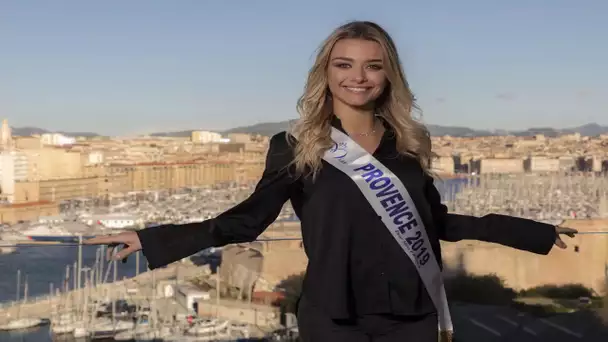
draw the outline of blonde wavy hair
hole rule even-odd
[[[377,103],[376,114],[382,117],[390,126],[395,135],[397,151],[401,154],[416,158],[425,172],[431,174],[432,153],[429,132],[423,124],[416,121],[412,116],[412,111],[417,108],[414,96],[405,77],[395,44],[387,32],[377,24],[367,21],[354,21],[339,27],[322,43],[314,64],[309,72],[303,95],[298,99],[297,108],[301,118],[291,128],[292,135],[297,138],[294,161],[296,173],[316,176],[321,167],[323,153],[332,146],[332,141],[330,137],[332,116],[332,106],[328,83],[327,69],[329,65],[330,55],[335,43],[342,39],[353,38],[374,41],[380,44],[384,53],[384,69],[389,83]]]

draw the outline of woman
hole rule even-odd
[[[213,219],[198,223],[163,226],[88,240],[87,244],[121,244],[127,246],[115,256],[120,259],[142,248],[152,270],[210,247],[253,241],[275,220],[285,202],[290,200],[301,222],[304,247],[309,260],[298,310],[298,320],[302,341],[438,341],[438,321],[442,330],[452,330],[439,269],[441,257],[439,240],[455,241],[473,239],[497,243],[540,254],[547,254],[554,244],[566,248],[558,234],[572,235],[577,231],[519,218],[497,215],[478,217],[448,214],[431,177],[431,142],[426,128],[411,118],[414,98],[403,73],[394,43],[382,27],[370,22],[352,22],[338,28],[324,43],[309,74],[304,93],[297,104],[301,118],[290,135],[284,132],[271,137],[265,171],[253,194],[243,202]]]

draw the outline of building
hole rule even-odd
[[[559,158],[552,158],[537,156],[531,156],[524,160],[524,165],[525,171],[530,172],[557,172],[561,170],[561,164]]]
[[[229,141],[233,143],[247,143],[252,142],[252,137],[250,134],[238,133],[229,133],[228,136]]]
[[[110,165],[106,168],[105,175],[112,176],[122,175],[127,178],[126,191],[169,190],[191,187],[195,187],[224,182],[233,182],[236,177],[236,170],[239,163],[223,162],[218,161],[212,162],[203,162],[194,161],[190,162],[160,163],[146,163],[121,165],[121,164]]]
[[[19,203],[4,205],[0,205],[0,223],[14,224],[20,221],[28,221],[35,220],[39,217],[44,216],[51,216],[59,214],[59,206],[55,203],[43,201],[37,202]]]
[[[486,159],[480,159],[479,171],[481,174],[490,173],[520,173],[524,172],[524,164],[522,159],[512,158],[490,158]]]
[[[15,182],[25,181],[28,179],[29,171],[28,159],[25,155],[19,152],[11,151],[0,152],[0,194],[3,194],[5,199],[12,203],[14,201],[15,189]]]
[[[191,134],[191,141],[196,144],[200,144],[215,143],[222,142],[222,138],[221,134],[213,132],[205,131],[193,131]]]
[[[36,136],[19,136],[13,138],[14,144],[15,149],[39,149],[43,147],[40,137]]]
[[[74,178],[81,177],[83,172],[83,160],[81,152],[72,151],[68,151],[62,148],[52,147],[47,147],[39,149],[25,149],[21,152],[28,157],[29,178],[35,180],[42,180],[64,178]]]
[[[195,161],[191,162],[161,163],[122,164],[106,165],[98,164],[85,166],[81,177],[68,177],[25,181],[16,183],[17,188],[16,192],[21,201],[42,200],[54,202],[78,198],[96,198],[107,199],[113,196],[120,196],[132,192],[138,192],[162,190],[174,190],[191,187],[207,186],[219,183],[238,182],[243,184],[259,180],[264,168],[264,161],[250,162],[204,161]]]
[[[603,158],[598,156],[595,156],[591,158],[591,171],[594,172],[602,172],[603,167],[602,169]]]
[[[102,151],[92,151],[87,154],[85,165],[95,165],[102,164],[104,161],[104,155]]]
[[[198,314],[198,302],[207,302],[211,299],[211,295],[208,291],[204,291],[188,285],[176,285],[174,296],[177,303],[181,305],[182,307],[187,309],[190,314],[190,312]]]
[[[15,162],[14,155],[9,152],[2,151],[0,154],[0,195],[2,200],[12,204],[14,200],[15,190]]]
[[[454,158],[451,156],[440,156],[434,160],[432,164],[432,169],[436,172],[442,174],[449,175],[453,175],[455,171],[455,165]]]
[[[559,160],[559,164],[560,170],[567,171],[571,171],[575,169],[577,165],[576,160],[577,159],[572,156],[561,156],[557,159]]]
[[[72,137],[68,137],[64,135],[57,133],[45,133],[43,134],[42,134],[40,139],[42,144],[45,145],[61,146],[74,144],[76,141],[76,139]]]
[[[0,129],[0,149],[3,150],[12,150],[13,146],[13,142],[11,129],[6,119],[4,119],[2,123],[2,125]]]
[[[64,178],[50,179],[34,181],[38,185],[39,191],[39,199],[46,201],[57,202],[70,199],[81,198],[94,198],[99,197],[100,191],[100,185],[101,179],[98,177],[77,177],[75,178]]]
[[[40,190],[38,182],[32,181],[20,181],[15,183],[14,203],[18,204],[23,203],[40,202],[40,195],[39,190]]]

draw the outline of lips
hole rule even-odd
[[[347,91],[358,94],[364,93],[370,90],[372,88],[366,87],[344,87]]]

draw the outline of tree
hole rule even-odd
[[[300,274],[294,275],[289,276],[280,282],[277,286],[278,290],[284,293],[285,297],[280,303],[281,307],[287,312],[295,313],[296,309],[296,304],[299,298],[302,291],[303,280],[305,275],[305,271]]]

